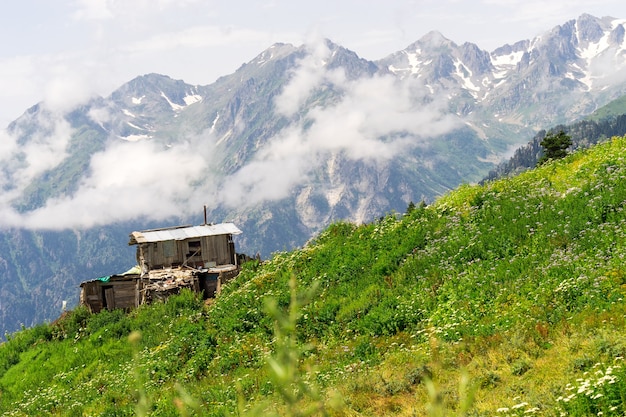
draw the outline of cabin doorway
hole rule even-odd
[[[115,307],[115,295],[113,286],[103,286],[102,291],[103,309],[113,310]]]

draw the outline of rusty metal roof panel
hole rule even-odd
[[[233,223],[223,223],[217,224],[195,226],[177,227],[151,230],[145,231],[136,231],[131,233],[129,245],[144,243],[158,242],[172,240],[184,240],[192,238],[229,234],[236,235],[242,233]]]

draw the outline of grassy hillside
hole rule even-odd
[[[626,113],[626,96],[623,96],[613,101],[593,112],[590,116],[587,117],[588,120],[599,121],[606,119],[610,117],[615,117]]]
[[[614,416],[626,414],[626,325],[626,214],[626,138],[617,138],[515,177],[477,186],[463,186],[427,206],[416,206],[403,215],[390,214],[368,225],[333,224],[301,250],[278,254],[263,264],[250,263],[213,303],[206,305],[189,293],[125,314],[119,311],[90,315],[79,307],[52,324],[19,331],[0,347],[0,408],[3,416],[52,415],[64,416],[191,415],[325,415],[352,416],[477,415]]]

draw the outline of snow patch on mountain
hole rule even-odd
[[[586,86],[587,90],[591,90],[597,82],[599,82],[609,74],[613,73],[617,69],[622,68],[626,63],[626,40],[623,35],[620,43],[615,43],[614,32],[619,26],[623,24],[624,20],[616,20],[611,23],[612,30],[604,30],[603,34],[597,41],[593,42],[580,41],[581,46],[577,49],[577,54],[582,61],[582,65],[578,66],[583,75],[576,78]],[[576,34],[580,38],[580,32]],[[602,88],[601,84],[598,88]]]
[[[233,129],[229,129],[221,138],[220,137],[216,143],[216,145],[220,145],[222,143],[226,141],[232,136],[234,132]]]
[[[406,65],[391,64],[386,67],[392,73],[404,77],[411,75],[421,76],[422,69],[429,66],[434,61],[430,59],[423,60],[422,56],[422,50],[418,48],[413,51],[405,50],[400,53],[404,55],[403,64],[406,60]]]
[[[215,118],[212,123],[210,131],[213,132],[215,131],[215,128],[218,121],[220,117],[220,115],[218,112]]]
[[[127,125],[135,129],[140,130],[145,130],[145,129],[138,126],[130,122],[127,122]]]
[[[583,59],[589,64],[592,59],[603,52],[610,47],[609,39],[610,33],[605,33],[603,37],[596,43],[589,43],[587,47],[579,49],[579,56]]]
[[[161,90],[160,96],[166,100],[172,109],[172,110],[177,111],[183,110],[184,108],[188,106],[196,103],[202,101],[202,96],[195,94],[187,94],[183,99],[185,105],[178,104],[174,102]]]
[[[432,60],[425,62],[419,59],[420,58],[421,50],[417,49],[414,53],[409,54],[409,53],[406,54],[408,61],[408,68],[406,69],[409,73],[414,74],[419,73],[420,69],[424,66],[428,65]]]
[[[183,98],[183,99],[187,106],[194,104],[203,100],[202,96],[195,94],[191,95],[188,95]]]
[[[493,75],[498,74],[501,72],[503,77],[506,73],[506,72],[517,65],[521,60],[525,52],[521,50],[519,51],[512,51],[511,53],[499,56],[491,54],[491,62],[493,66],[500,70]]]
[[[295,47],[292,44],[276,43],[262,53],[249,63],[254,64],[261,67],[268,63],[285,56],[294,51]]]
[[[475,99],[479,97],[477,93],[481,91],[480,87],[475,85],[472,79],[472,71],[467,68],[458,58],[454,63],[456,70],[455,74],[461,79],[462,83],[462,87],[469,91]]]
[[[626,24],[626,19],[616,19],[611,22],[611,24],[612,30],[616,29],[618,26]]]
[[[177,111],[178,111],[182,110],[185,106],[180,105],[173,102],[169,99],[163,91],[161,91],[161,97],[165,99],[168,103],[172,109],[172,110]]]
[[[119,138],[128,142],[136,142],[149,139],[152,137],[150,135],[142,134],[141,135],[133,134],[134,135],[123,136],[119,136]]]

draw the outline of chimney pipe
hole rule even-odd
[[[204,226],[208,225],[207,224],[207,207],[208,206],[204,205]]]

